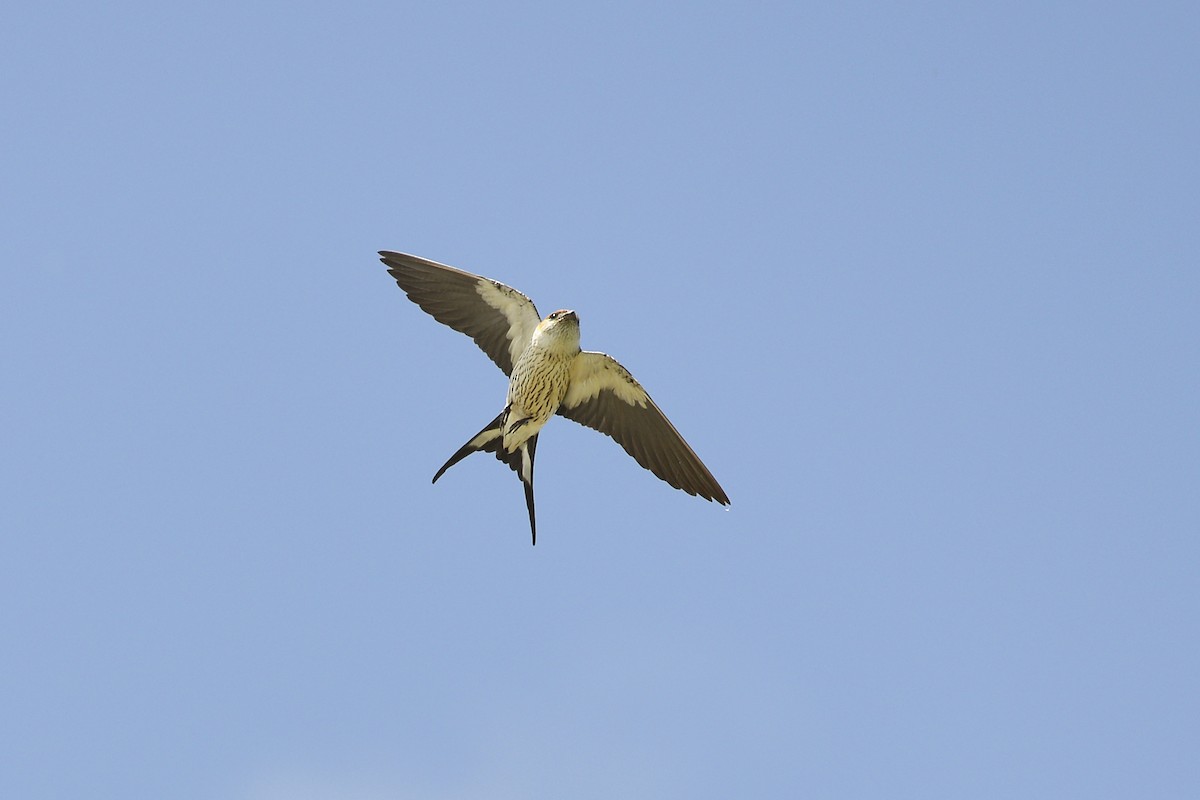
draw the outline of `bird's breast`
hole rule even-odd
[[[515,421],[524,418],[530,420],[524,427],[533,427],[532,433],[541,427],[557,410],[567,390],[570,359],[560,355],[531,347],[518,359],[511,374],[508,395],[508,403],[511,407],[510,418]]]

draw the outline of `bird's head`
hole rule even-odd
[[[579,348],[580,336],[578,315],[572,310],[559,310],[552,313],[539,323],[534,333],[533,342],[541,346],[565,352],[577,352]]]

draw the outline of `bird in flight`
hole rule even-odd
[[[435,483],[447,469],[476,451],[490,452],[516,472],[524,487],[533,543],[537,543],[533,488],[533,467],[539,431],[555,413],[612,437],[642,466],[674,487],[725,506],[730,502],[720,485],[642,387],[624,367],[605,353],[580,350],[579,318],[573,310],[559,310],[542,319],[530,298],[502,283],[413,255],[381,250],[380,259],[408,297],[438,321],[469,336],[510,377],[505,406],[501,413],[453,454],[432,478]]]

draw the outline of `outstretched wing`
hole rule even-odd
[[[416,256],[382,250],[379,255],[393,277],[409,298],[438,321],[471,337],[479,346],[507,375],[511,374],[513,365],[529,343],[540,318],[533,302],[522,293],[501,283]]]
[[[688,493],[727,505],[731,502],[716,480],[645,391],[625,368],[608,355],[584,350],[575,360],[571,370],[568,391],[557,413],[613,438],[641,465],[669,484]]]

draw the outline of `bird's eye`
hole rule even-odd
[[[559,312],[554,312],[550,315],[550,319],[554,320],[558,319],[559,316]]]

